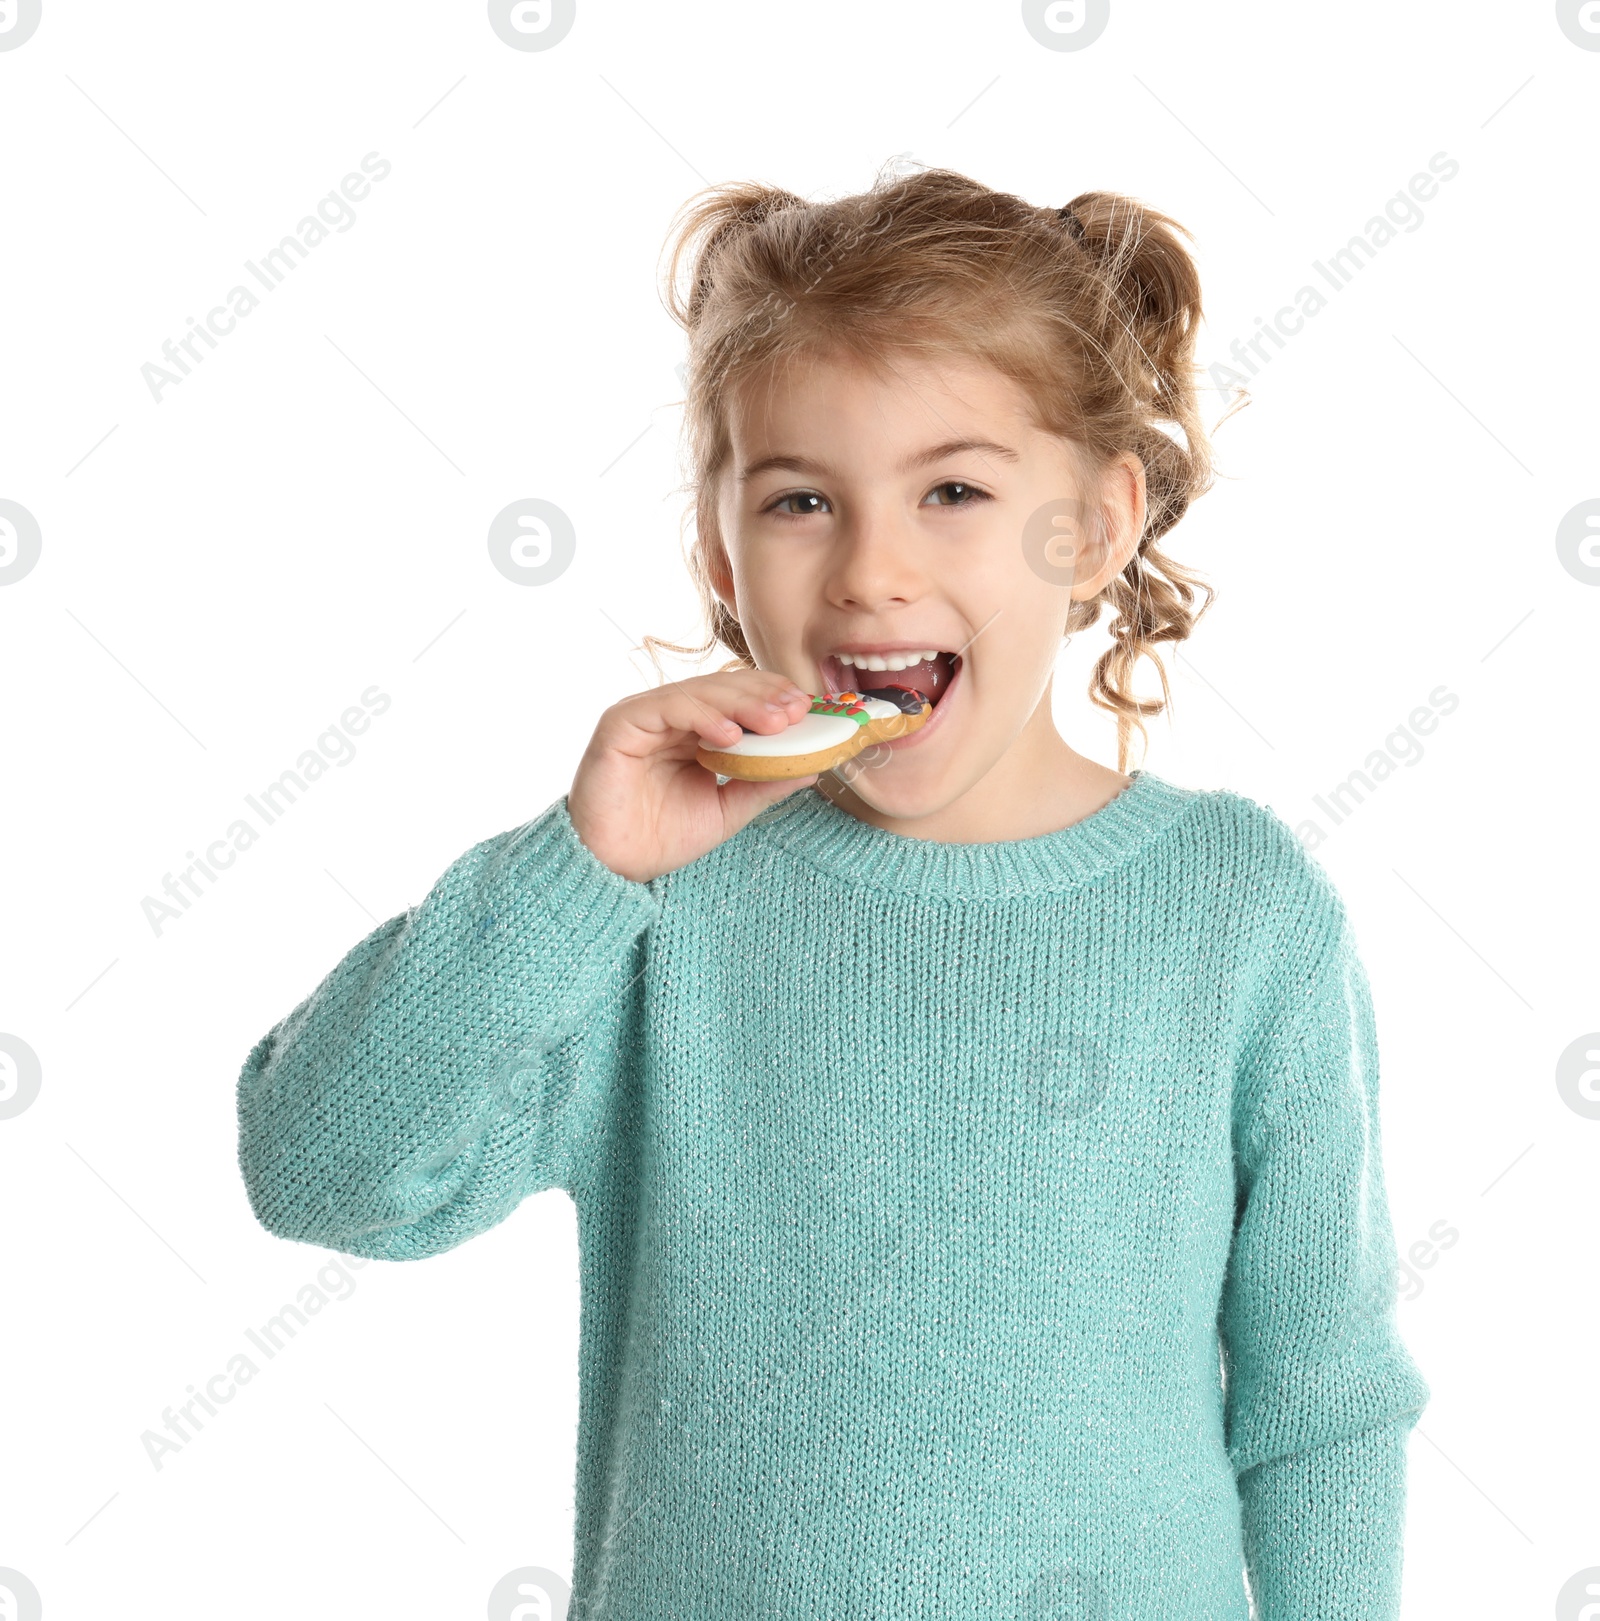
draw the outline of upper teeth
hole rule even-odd
[[[886,670],[899,671],[919,663],[934,660],[938,655],[936,649],[884,655],[852,653],[841,653],[837,655],[841,664],[875,671]]]

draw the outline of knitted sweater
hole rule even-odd
[[[238,1085],[241,1169],[255,1216],[273,1234],[375,1259],[432,1257],[503,1221],[531,1192],[564,1188],[577,1207],[582,1280],[573,1621],[971,1621],[1247,1621],[1246,1570],[1262,1621],[1393,1621],[1398,1612],[1407,1435],[1430,1393],[1395,1328],[1396,1257],[1381,1168],[1374,1013],[1347,912],[1327,877],[1276,814],[1233,792],[1185,789],[1142,769],[1111,803],[1063,831],[1018,841],[960,846],[893,835],[801,790],[702,859],[646,885],[611,873],[578,841],[564,803],[463,853],[418,906],[375,929],[248,1054]]]

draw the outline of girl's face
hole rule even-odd
[[[1070,504],[1085,499],[1064,441],[1034,427],[1020,386],[978,361],[897,358],[886,378],[844,355],[795,368],[781,385],[753,379],[737,392],[731,411],[732,454],[720,494],[719,516],[725,556],[710,555],[712,583],[736,615],[759,667],[786,674],[810,692],[904,688],[922,692],[936,707],[921,730],[865,754],[837,773],[874,822],[934,817],[954,806],[995,809],[996,796],[1039,795],[1067,751],[1050,722],[1050,684],[1070,602],[1097,594],[1131,556],[1143,521],[1144,477],[1136,457],[1112,465],[1096,498],[1105,526],[1072,520]]]

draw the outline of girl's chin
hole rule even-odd
[[[959,768],[951,748],[958,736],[955,728],[934,732],[942,704],[919,731],[869,750],[833,773],[834,778],[857,800],[881,816],[898,819],[917,819],[942,809],[959,795],[950,785]]]

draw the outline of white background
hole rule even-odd
[[[863,189],[888,160],[947,166],[1052,207],[1087,188],[1128,191],[1192,229],[1207,295],[1207,363],[1283,305],[1439,151],[1461,171],[1268,366],[1216,442],[1222,478],[1165,544],[1218,587],[1218,601],[1170,669],[1176,710],[1151,725],[1150,769],[1183,785],[1232,788],[1331,834],[1317,851],[1354,913],[1380,1020],[1385,1169],[1402,1254],[1440,1224],[1454,1235],[1400,1306],[1402,1330],[1434,1393],[1410,1444],[1406,1616],[1549,1616],[1574,1573],[1600,1563],[1594,1211],[1600,1128],[1558,1093],[1557,1058],[1600,1023],[1592,923],[1597,586],[1561,566],[1557,523],[1600,490],[1595,451],[1596,53],[1564,38],[1551,4],[1303,7],[1116,0],[1104,37],[1077,53],[1037,44],[1013,4],[580,4],[571,35],[547,52],[504,45],[477,4],[45,4],[42,27],[0,61],[0,488],[40,522],[41,561],[0,595],[4,900],[0,920],[0,1026],[39,1054],[41,1095],[0,1129],[5,1291],[0,1347],[0,1564],[26,1573],[53,1617],[481,1617],[494,1582],[523,1564],[569,1572],[576,1381],[576,1229],[564,1194],[537,1195],[494,1231],[436,1260],[322,1275],[355,1283],[158,1471],[140,1439],[335,1257],[270,1237],[252,1220],[236,1165],[234,1082],[247,1050],[374,924],[419,901],[453,857],[560,795],[598,710],[646,682],[633,641],[699,629],[680,554],[679,334],[657,299],[658,258],[673,211],[703,183],[755,177],[818,198]],[[374,150],[393,172],[274,294],[157,405],[140,373]],[[375,683],[393,702],[336,767],[159,936],[140,906]],[[536,495],[574,519],[577,560],[547,587],[519,588],[491,567],[484,536],[496,511]],[[1365,763],[1441,685],[1460,701],[1405,764],[1336,827],[1315,801]],[[1075,747],[1115,765],[1114,726],[1084,695],[1103,624],[1063,654],[1056,712]]]

